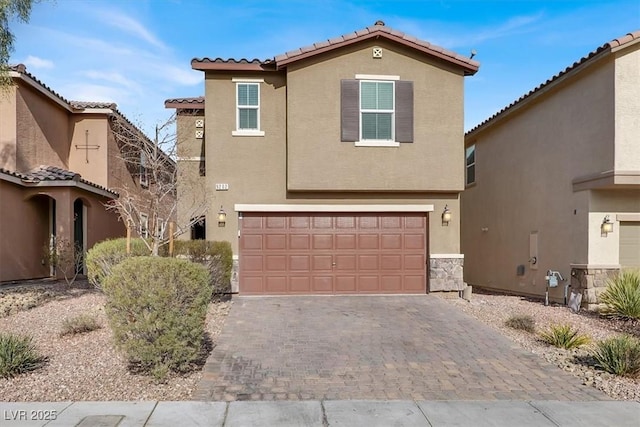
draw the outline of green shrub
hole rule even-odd
[[[204,330],[205,318],[212,291],[208,272],[203,266],[186,260],[157,257],[131,257],[114,267],[110,276],[106,277],[103,283],[103,290],[107,296],[106,311],[117,345],[126,355],[131,367],[142,372],[150,373],[160,380],[170,371],[185,372],[203,357]]]
[[[601,311],[605,314],[613,315],[628,318],[640,319],[640,271],[623,271],[613,279],[608,280],[606,289],[600,296],[600,301],[605,304],[605,308]]]
[[[531,333],[535,333],[535,320],[529,315],[513,315],[505,321],[505,325],[509,327],[514,329],[521,330]]]
[[[578,330],[571,327],[571,325],[565,324],[561,325],[552,325],[548,330],[541,332],[540,336],[547,343],[556,347],[567,349],[579,347],[589,342],[591,340],[588,336],[579,334]]]
[[[11,378],[19,374],[34,370],[38,368],[44,364],[45,358],[38,354],[31,337],[9,334],[0,333],[0,378]]]
[[[104,278],[111,274],[112,269],[119,263],[127,258],[126,249],[126,238],[119,238],[102,241],[93,246],[87,253],[86,259],[87,273],[87,277],[90,283],[97,288],[100,288]],[[149,255],[150,251],[142,239],[131,239],[131,256],[140,256]]]
[[[229,242],[223,241],[189,240],[176,240],[174,243],[174,256],[179,257],[186,257],[194,262],[204,265],[210,273],[213,289],[213,293],[218,294],[227,293],[231,293],[230,282],[233,261],[232,257],[233,253]],[[165,245],[159,249],[162,256],[168,256],[168,245]]]
[[[632,377],[640,375],[640,340],[628,335],[622,335],[599,342],[595,351],[594,356],[597,362],[597,366],[612,374]]]
[[[68,335],[72,335],[89,332],[99,329],[101,327],[99,323],[95,317],[88,314],[83,314],[72,318],[68,318],[63,321],[61,330],[60,335],[63,336]]]

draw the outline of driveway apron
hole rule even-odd
[[[493,329],[470,317],[435,296],[323,296],[285,297],[236,297],[216,346],[204,366],[203,378],[194,396],[194,400],[337,400],[341,399],[422,400],[608,400],[607,396],[592,387],[585,386],[576,378],[519,347]]]

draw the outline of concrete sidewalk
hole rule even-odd
[[[247,426],[364,426],[368,427],[407,426],[499,426],[599,426],[640,427],[640,402],[604,401],[411,401],[404,400],[392,401],[336,400],[316,401],[269,401],[199,402],[194,401],[176,402],[141,401],[137,402],[60,402],[0,403],[0,425],[9,427],[24,426],[73,426],[88,427],[165,426],[169,427],[208,426],[228,427]]]

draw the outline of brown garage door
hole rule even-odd
[[[401,293],[425,293],[427,288],[426,262],[427,258],[427,213],[335,213],[245,213],[240,222],[239,293],[244,294],[298,294]]]

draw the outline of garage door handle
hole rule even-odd
[[[336,262],[332,262],[332,266],[336,266]]]

